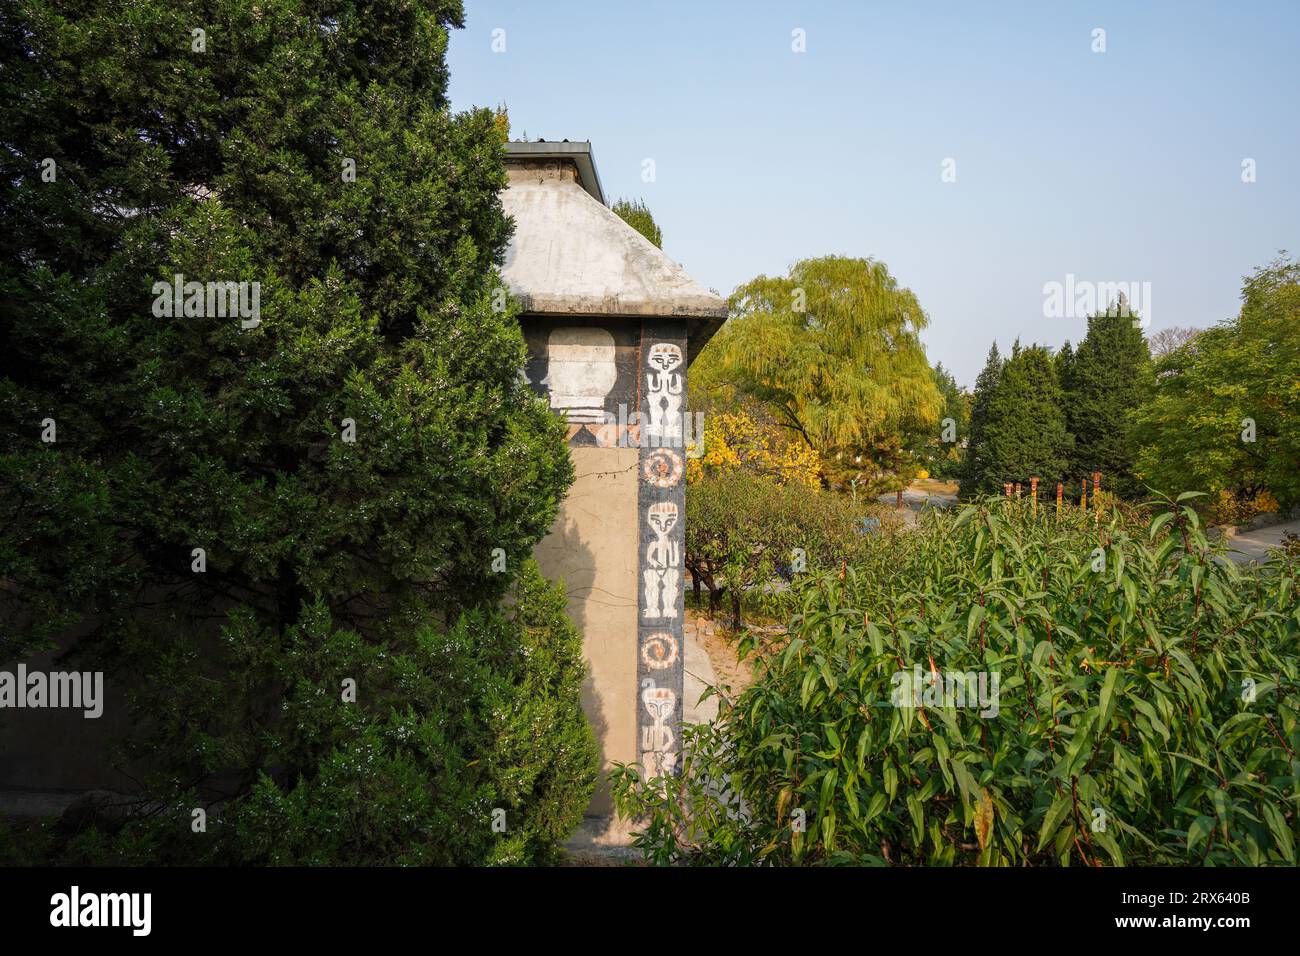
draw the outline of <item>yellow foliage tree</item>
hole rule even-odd
[[[778,427],[760,421],[744,410],[708,415],[705,420],[704,437],[704,455],[688,460],[687,473],[688,482],[695,482],[707,476],[718,476],[741,470],[745,470],[770,477],[781,484],[793,482],[816,488],[822,484],[822,460],[817,450],[800,441],[789,441],[777,434]]]

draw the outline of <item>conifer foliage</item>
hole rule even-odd
[[[511,230],[496,194],[505,184],[501,135],[490,110],[448,110],[447,31],[463,22],[457,0],[244,4],[230,0],[110,2],[23,0],[1,11],[0,306],[7,346],[0,353],[0,577],[5,583],[0,658],[13,660],[80,626],[79,652],[127,693],[139,730],[126,755],[147,758],[147,795],[171,808],[217,808],[206,835],[163,813],[135,837],[179,860],[310,862],[443,862],[544,857],[580,818],[595,776],[595,745],[577,702],[583,672],[577,636],[547,585],[522,570],[572,478],[562,427],[520,381],[523,339],[495,272]],[[495,608],[513,584],[521,597],[509,618]],[[493,807],[506,810],[505,835],[491,829]]]
[[[1022,349],[1017,342],[1009,359],[1001,360],[995,343],[976,384],[973,400],[969,443],[962,470],[963,497],[1000,492],[1005,481],[1024,482],[1035,476],[1047,484],[1087,478],[1094,472],[1102,472],[1108,488],[1128,497],[1143,490],[1135,474],[1138,445],[1135,429],[1139,410],[1153,390],[1153,376],[1149,348],[1139,323],[1122,300],[1088,319],[1088,332],[1076,349],[1067,342],[1055,355],[1040,345]]]
[[[1152,391],[1153,379],[1149,346],[1140,325],[1122,299],[1100,314],[1089,317],[1086,337],[1065,361],[1063,381],[1066,422],[1075,442],[1072,464],[1079,475],[1099,471],[1106,475],[1110,486],[1124,495],[1142,490],[1133,475],[1138,448],[1134,432],[1136,413]]]
[[[1061,391],[1053,358],[1047,349],[1038,345],[1023,349],[1017,341],[1009,358],[1001,361],[994,345],[985,368],[977,381],[972,418],[971,441],[962,482],[963,496],[1000,492],[1005,481],[1025,482],[1033,476],[1050,483],[1066,478],[1072,439],[1066,428]]]
[[[662,232],[644,201],[640,199],[635,200],[619,199],[610,209],[657,248],[662,248]]]

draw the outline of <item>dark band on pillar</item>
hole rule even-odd
[[[646,320],[641,329],[641,401],[638,497],[639,533],[637,696],[638,757],[647,779],[678,772],[680,762],[680,731],[683,709],[684,641],[684,574],[685,458],[686,338],[682,323]]]

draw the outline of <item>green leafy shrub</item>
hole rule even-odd
[[[685,535],[685,564],[694,581],[708,586],[710,613],[716,613],[725,598],[730,602],[734,623],[740,624],[745,593],[756,594],[770,610],[779,610],[790,592],[766,587],[778,579],[790,580],[804,571],[837,567],[861,554],[868,539],[862,521],[873,516],[881,526],[895,527],[899,520],[886,509],[858,503],[836,492],[821,491],[796,482],[782,485],[763,477],[738,471],[703,478],[688,487]]]
[[[615,795],[623,813],[647,820],[637,842],[657,862],[1048,865],[1055,864],[1295,864],[1300,794],[1300,562],[1281,559],[1258,571],[1241,571],[1209,543],[1185,495],[1146,522],[1134,523],[1113,512],[1105,524],[1073,511],[1031,513],[1027,507],[985,499],[956,515],[932,514],[911,537],[884,538],[843,577],[823,574],[804,585],[787,644],[766,658],[754,684],[722,710],[720,722],[688,731],[683,777],[674,787],[647,786],[630,767],[615,772]],[[895,706],[896,676],[919,666],[923,671],[999,673],[996,716],[959,706]]]

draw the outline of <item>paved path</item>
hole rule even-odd
[[[1300,519],[1282,523],[1251,531],[1237,532],[1231,531],[1227,534],[1226,543],[1230,550],[1229,555],[1236,563],[1267,560],[1269,549],[1281,546],[1286,532],[1300,535]]]
[[[700,697],[708,686],[717,684],[717,679],[701,635],[697,631],[702,622],[706,626],[712,622],[703,622],[700,615],[696,615],[694,621],[689,614],[684,629],[684,645],[683,721],[687,723],[708,723],[716,719],[719,701],[714,695],[701,702]]]
[[[35,818],[42,818],[58,816],[75,800],[81,795],[82,791],[0,789],[0,816]]]
[[[923,489],[909,488],[904,490],[903,497],[904,506],[916,510],[927,504],[937,507],[951,507],[957,504],[957,495],[930,491]],[[896,504],[896,493],[891,492],[878,496],[877,501],[882,504],[891,505]]]

